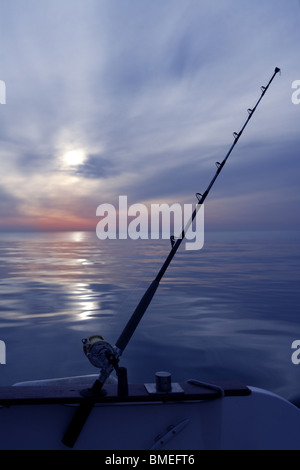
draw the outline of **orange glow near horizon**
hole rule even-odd
[[[31,217],[9,218],[4,220],[0,220],[0,230],[9,231],[31,231],[29,230],[36,231],[91,231],[96,230],[96,219],[92,220],[82,217],[74,215],[67,215],[64,217],[57,217],[53,216],[49,217]]]

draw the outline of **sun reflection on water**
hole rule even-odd
[[[71,295],[74,299],[72,303],[75,304],[76,314],[81,320],[87,320],[100,308],[99,301],[95,300],[95,293],[90,289],[88,284],[84,283],[76,283],[74,287],[70,292]]]

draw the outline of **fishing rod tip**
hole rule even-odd
[[[278,72],[281,72],[281,69],[277,67],[276,66],[275,70],[276,75]]]

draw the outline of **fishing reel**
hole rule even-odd
[[[108,370],[112,365],[116,370],[118,366],[118,357],[114,349],[102,336],[98,335],[94,335],[87,338],[82,339],[83,346],[83,350],[86,356],[89,360],[93,366],[103,370]]]

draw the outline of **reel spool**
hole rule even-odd
[[[84,353],[91,363],[91,364],[97,368],[106,370],[109,366],[113,365],[116,369],[118,360],[114,349],[102,336],[98,335],[93,335],[89,337],[82,339]]]

